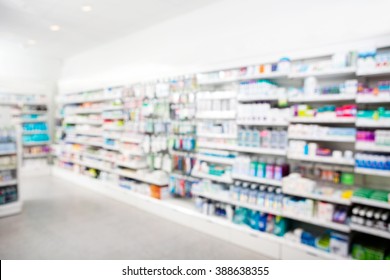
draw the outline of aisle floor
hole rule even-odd
[[[128,205],[111,199],[58,178],[51,176],[44,176],[35,178],[23,179],[21,184],[24,198],[24,208],[22,214],[0,219],[0,259],[266,259],[262,255],[199,232],[192,229],[161,218]]]

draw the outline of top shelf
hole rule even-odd
[[[333,69],[322,71],[311,71],[300,73],[291,73],[288,78],[295,79],[299,79],[306,78],[312,76],[325,78],[340,77],[344,77],[351,76],[355,75],[356,69],[355,67],[344,67],[346,68]]]
[[[378,69],[371,69],[357,70],[356,75],[359,76],[385,76],[389,75],[390,77],[390,67],[386,68]]]

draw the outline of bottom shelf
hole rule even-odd
[[[17,202],[7,203],[9,204],[0,205],[0,217],[4,217],[20,213],[22,209],[22,202],[20,201],[15,201]]]
[[[285,258],[281,252],[287,248],[294,250],[296,258],[308,259],[310,255],[310,259],[349,259],[338,255],[333,254],[299,243],[295,243],[282,237],[279,237],[269,233],[254,230],[246,226],[235,224],[225,219],[214,216],[208,216],[196,211],[193,201],[189,200],[167,199],[160,200],[122,188],[114,183],[91,178],[57,167],[53,167],[53,175],[57,176],[81,186],[98,192],[146,211],[175,222],[246,248],[271,258],[278,259]]]

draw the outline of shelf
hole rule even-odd
[[[265,101],[277,101],[281,99],[283,100],[287,100],[287,96],[278,96],[275,94],[274,96],[250,95],[245,96],[243,93],[242,96],[238,95],[237,97],[237,101],[242,102],[246,102]]]
[[[46,154],[23,154],[23,158],[29,159],[36,158],[44,158],[49,156],[49,153],[44,153]]]
[[[102,112],[104,110],[101,108],[76,108],[78,109],[65,110],[65,114],[69,115],[84,114],[92,114],[96,113],[97,114]]]
[[[105,149],[110,150],[116,151],[120,151],[121,149],[120,147],[116,146],[106,145],[101,146]]]
[[[236,115],[236,111],[202,111],[204,112],[199,112],[196,114],[196,118],[199,119],[217,119],[215,120],[235,119]]]
[[[57,99],[57,102],[63,104],[73,104],[88,103],[105,101],[117,99],[122,97],[118,95],[116,96],[104,96],[89,98],[79,98],[75,99],[69,98],[61,100],[62,99]]]
[[[121,150],[122,154],[126,155],[139,156],[144,156],[145,154],[145,152],[141,150],[129,150],[123,149]]]
[[[342,205],[351,205],[351,200],[336,197],[321,195],[309,193],[305,193],[301,192],[300,193],[296,192],[287,191],[283,189],[283,194],[293,196],[300,197],[317,200],[322,201],[329,202]]]
[[[356,97],[356,94],[321,94],[323,95],[318,94],[314,95],[315,94],[311,95],[295,97],[290,97],[287,102],[295,103],[306,102],[304,103],[317,102],[327,102],[348,101],[354,101]]]
[[[17,184],[17,180],[15,179],[11,180],[2,182],[0,182],[0,187],[8,186],[12,185],[16,185]]]
[[[237,135],[233,134],[214,133],[199,133],[198,132],[197,137],[211,138],[228,139],[236,139],[237,137]]]
[[[21,118],[20,123],[34,123],[47,122],[47,118],[41,118],[39,119],[22,119]]]
[[[102,136],[104,139],[108,139],[117,140],[121,139],[121,135],[109,135],[105,134]]]
[[[241,81],[251,80],[260,79],[275,79],[286,78],[288,77],[288,73],[286,72],[272,72],[268,73],[262,73],[240,77],[236,80]]]
[[[205,81],[199,80],[198,79],[198,84],[201,85],[217,85],[221,84],[237,82],[237,78],[235,77],[230,77],[232,78],[224,79],[206,80]]]
[[[0,171],[10,170],[14,170],[17,169],[17,166],[15,165],[10,166],[12,165],[8,166],[0,166]]]
[[[313,141],[333,142],[352,143],[356,142],[355,141],[355,136],[351,137],[352,136],[329,136],[327,135],[315,137],[315,136],[295,135],[289,134],[288,137],[290,139],[302,140]]]
[[[377,176],[390,177],[390,171],[388,170],[383,170],[373,169],[365,168],[355,167],[355,173],[369,175]]]
[[[224,164],[229,165],[233,165],[235,160],[234,158],[227,158],[215,156],[211,156],[199,154],[195,157],[199,160],[216,163]]]
[[[22,131],[23,136],[24,135],[28,135],[41,134],[47,134],[50,132],[47,130],[34,130],[32,131]]]
[[[387,203],[383,201],[379,201],[377,200],[364,198],[358,197],[352,197],[351,202],[353,203],[365,205],[375,207],[386,209],[390,210],[390,202]]]
[[[373,143],[368,143],[363,141],[361,142],[357,141],[355,147],[356,150],[365,151],[379,152],[390,153],[390,146],[380,146],[376,145]]]
[[[202,100],[215,100],[234,99],[236,96],[236,92],[234,91],[215,91],[211,92],[208,92],[206,95],[204,92],[200,92],[196,95],[196,99],[197,101]],[[188,105],[185,103],[175,103],[175,105],[185,104]]]
[[[124,108],[124,106],[122,105],[116,105],[114,106],[107,106],[102,109],[104,111],[108,111],[123,110]]]
[[[122,127],[120,126],[103,126],[103,130],[118,131],[123,131],[124,129],[123,125]]]
[[[356,67],[344,67],[346,68],[341,68],[331,69],[323,71],[311,71],[300,73],[291,73],[288,78],[297,79],[304,78],[312,76],[325,78],[340,77],[354,76],[356,71]]]
[[[386,239],[390,239],[390,232],[373,228],[368,227],[355,224],[352,223],[350,226],[351,228],[351,230],[360,232],[376,236],[381,237]]]
[[[64,119],[64,123],[69,124],[81,124],[98,125],[102,125],[103,123],[102,121],[98,120],[87,120],[89,119],[81,120],[70,120]]]
[[[313,255],[318,258],[332,260],[346,260],[350,258],[346,257],[345,257],[332,253],[326,251],[310,246],[300,243],[295,242],[285,239],[283,241],[283,245],[299,250],[303,251],[309,255]]]
[[[379,93],[378,95],[370,94],[357,94],[356,101],[356,103],[370,104],[371,103],[390,103],[390,92],[386,92],[388,93]]]
[[[87,141],[75,140],[77,139],[73,140],[66,139],[63,141],[67,142],[77,144],[93,146],[99,147],[103,147],[103,143],[98,143],[91,141]]]
[[[84,161],[78,160],[74,160],[60,159],[61,161],[70,162],[90,168],[96,169],[107,172],[111,173],[115,171],[114,170],[110,168],[102,166],[101,166],[97,163],[89,163]]]
[[[327,118],[323,117],[319,118],[313,117],[292,117],[291,119],[290,117],[290,122],[301,123],[333,123],[337,124],[352,123],[350,124],[355,123],[356,119],[355,117],[339,117]]]
[[[198,142],[197,145],[198,148],[209,148],[213,149],[222,150],[236,151],[236,147],[238,146],[234,145],[221,143],[203,142]]]
[[[86,153],[82,153],[81,156],[85,157],[89,157],[105,161],[114,162],[118,161],[117,160],[116,158],[113,158],[100,155],[96,154]],[[72,153],[76,155],[78,154],[76,153]]]
[[[230,178],[226,176],[217,176],[204,173],[193,171],[192,172],[191,176],[200,178],[204,179],[208,179],[214,181],[223,183],[230,184],[233,182],[232,178]]]
[[[109,120],[116,120],[125,119],[125,116],[124,115],[120,116],[106,116],[102,115],[102,119]]]
[[[288,154],[288,158],[294,160],[298,160],[314,162],[323,163],[327,163],[337,165],[345,165],[352,166],[356,165],[354,159],[350,159],[350,160],[342,158],[335,158],[331,156],[326,157],[324,156],[314,156],[302,155]]]
[[[360,118],[356,120],[356,126],[359,127],[365,127],[382,128],[390,128],[390,118],[388,119],[377,120],[367,119],[360,119]]]
[[[318,226],[328,228],[347,233],[350,232],[350,228],[348,225],[336,223],[335,222],[322,220],[315,217],[305,217],[287,213],[284,210],[282,214],[283,217],[306,223],[312,224]]]
[[[40,142],[37,142],[23,143],[23,146],[39,146],[46,145],[50,144],[50,141],[44,141]]]
[[[2,156],[15,155],[16,153],[16,151],[7,151],[5,152],[0,152],[0,156]]]
[[[143,169],[148,167],[148,165],[146,163],[142,164],[136,164],[128,162],[124,163],[126,162],[116,162],[116,165],[119,166],[128,168],[133,169]]]
[[[15,202],[8,203],[6,204],[0,205],[0,217],[4,217],[16,214],[21,212],[22,208],[22,203],[21,201],[17,201]]]
[[[143,138],[139,138],[127,137],[123,136],[125,137],[121,137],[120,140],[122,142],[137,143],[141,143],[143,142]]]
[[[77,135],[94,136],[100,136],[102,135],[102,131],[89,131],[75,130],[71,130],[73,131],[68,131],[70,132]]]
[[[288,121],[282,121],[284,120],[276,121],[249,121],[237,120],[237,125],[241,125],[256,126],[271,126],[269,127],[276,126],[288,126]]]
[[[222,196],[220,195],[207,192],[200,192],[192,191],[192,194],[197,196],[201,196],[207,198],[211,200],[217,201],[245,208],[253,210],[267,213],[279,216],[281,215],[281,211],[264,207],[254,204],[252,204],[245,202],[236,201],[226,196]]]
[[[276,186],[282,186],[282,181],[272,179],[262,178],[255,177],[246,175],[232,174],[232,178],[238,180],[250,182],[262,184],[266,184]]]
[[[273,155],[286,156],[287,152],[286,150],[276,149],[270,148],[252,147],[236,146],[232,149],[235,151],[244,153],[263,154]]]
[[[150,174],[142,174],[144,173],[139,174],[135,172],[117,169],[115,172],[117,174],[121,176],[139,181],[158,186],[165,186],[169,184],[169,179],[168,177],[162,180],[159,180],[155,178],[151,178]]]
[[[390,75],[390,68],[378,69],[372,68],[374,69],[370,69],[358,70],[357,71],[356,75],[359,76],[377,76]]]

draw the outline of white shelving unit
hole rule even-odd
[[[294,160],[306,161],[322,163],[326,163],[338,165],[344,165],[353,166],[356,164],[355,163],[354,159],[349,159],[330,157],[332,156],[327,157],[315,156],[299,155],[293,154],[288,154],[288,158]]]
[[[277,149],[271,148],[251,147],[237,146],[235,146],[232,150],[244,153],[260,154],[273,155],[282,156],[286,156],[287,152],[286,150]]]
[[[293,196],[306,198],[333,203],[343,205],[351,205],[351,200],[341,198],[337,197],[324,195],[312,194],[313,193],[294,192],[283,190],[283,194]]]
[[[390,202],[386,203],[387,202],[378,201],[373,199],[369,199],[357,197],[352,197],[351,202],[353,203],[365,205],[375,207],[386,209],[390,210]]]
[[[262,178],[245,175],[237,174],[233,174],[232,176],[234,179],[243,181],[256,183],[263,184],[271,185],[276,186],[282,186],[282,181],[280,181],[272,179]]]
[[[350,232],[350,228],[348,225],[336,223],[335,222],[322,220],[315,217],[308,217],[296,215],[291,214],[284,211],[283,212],[283,216],[287,218],[307,223],[323,227],[328,228],[347,233]]]
[[[390,239],[390,232],[373,228],[368,227],[355,224],[350,224],[351,230],[368,234],[387,239]]]
[[[277,121],[249,121],[237,120],[237,124],[239,125],[243,125],[260,126],[271,126],[269,127],[278,126],[282,127],[284,126],[288,126],[288,121],[281,120]]]
[[[390,103],[390,92],[386,92],[388,93],[381,93],[377,95],[369,94],[358,94],[356,98],[356,103],[361,104],[365,104],[386,103]]]
[[[310,71],[299,73],[291,73],[288,78],[295,79],[301,79],[306,78],[312,76],[325,78],[340,77],[345,77],[352,76],[356,73],[356,68],[354,67],[347,67],[343,68],[338,68],[320,71]]]
[[[229,165],[233,165],[235,159],[233,158],[227,158],[215,156],[211,156],[200,154],[199,154],[195,157],[199,160],[216,163],[224,164]]]
[[[236,115],[236,112],[234,111],[200,111],[202,112],[198,112],[196,116],[197,119],[209,119],[224,120],[235,119]]]
[[[365,151],[379,152],[390,153],[390,146],[382,146],[376,145],[373,143],[360,142],[356,142],[355,147],[356,150]]]
[[[233,181],[231,177],[223,176],[209,175],[211,174],[202,173],[195,171],[194,171],[190,174],[194,177],[202,178],[203,179],[208,179],[217,182],[229,184],[233,183]]]
[[[390,171],[388,170],[381,170],[375,169],[363,168],[355,167],[355,173],[368,175],[379,176],[386,177],[390,177]]]
[[[355,141],[355,137],[343,136],[321,136],[315,137],[317,136],[296,135],[290,134],[288,135],[289,139],[303,140],[312,141],[331,142],[351,143],[354,143]]]
[[[232,200],[232,199],[226,196],[223,196],[216,194],[205,192],[199,192],[193,191],[192,194],[198,196],[204,197],[209,199],[212,200],[221,202],[236,206],[245,208],[253,210],[267,213],[279,216],[282,215],[282,212],[278,210],[270,208],[262,207],[258,205],[249,203]]]
[[[359,76],[377,76],[386,75],[390,75],[390,68],[384,68],[378,69],[372,68],[374,69],[365,69],[359,70],[359,69],[356,71],[356,75]]]
[[[357,94],[321,94],[323,95],[317,94],[313,94],[311,95],[299,96],[295,97],[291,97],[287,100],[292,103],[298,103],[302,102],[303,103],[329,102],[348,101],[355,101],[356,95]]]
[[[380,120],[364,119],[357,119],[356,122],[356,127],[360,127],[375,128],[390,128],[390,120],[384,119]]]
[[[297,123],[321,123],[334,124],[332,123],[339,124],[354,124],[356,120],[356,118],[352,117],[340,117],[328,118],[308,117],[292,117],[291,119],[290,117],[290,122]]]

